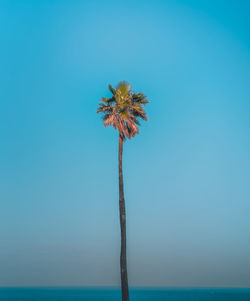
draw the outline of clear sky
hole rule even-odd
[[[250,2],[246,0],[233,1],[227,0],[111,1],[51,1],[4,1],[0,2],[0,79],[1,83],[0,134],[0,286],[79,285],[120,285],[119,262],[120,236],[118,209],[118,134],[111,128],[104,128],[95,110],[102,96],[109,96],[107,84],[116,85],[119,80],[127,80],[137,92],[143,91],[151,102],[147,107],[149,122],[142,125],[139,136],[124,144],[124,174],[127,211],[128,267],[130,285],[161,286],[250,286],[250,37]]]

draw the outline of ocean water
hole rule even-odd
[[[121,294],[119,288],[0,288],[0,301],[81,301],[121,301]],[[168,288],[164,289],[162,288],[158,289],[142,288],[132,288],[130,291],[130,300],[133,301],[211,301],[250,301],[250,288],[242,289],[214,288]]]

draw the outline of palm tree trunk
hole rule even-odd
[[[121,243],[120,264],[121,280],[122,292],[122,301],[129,301],[129,296],[128,283],[127,272],[126,251],[126,218],[125,203],[124,194],[123,179],[122,164],[123,142],[121,135],[119,135],[119,203],[120,217],[121,239]]]

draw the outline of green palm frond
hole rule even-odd
[[[132,95],[133,101],[134,102],[142,104],[146,104],[150,102],[146,99],[148,97],[146,96],[142,93],[137,93],[139,94],[134,94]]]
[[[110,104],[114,102],[115,102],[115,97],[114,96],[110,98],[107,98],[103,97],[102,100],[104,103]]]
[[[124,98],[128,95],[130,90],[131,86],[128,82],[124,81],[120,81],[122,82],[119,82],[116,88],[117,91],[120,92],[121,96]]]
[[[109,83],[108,87],[111,93],[115,96],[116,92],[115,88],[114,90],[113,88]]]
[[[97,108],[97,113],[102,112],[113,112],[114,108],[113,106],[100,103],[98,109]]]

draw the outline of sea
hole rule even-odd
[[[71,288],[67,287],[53,288],[36,288],[0,288],[0,301],[121,301],[121,292],[119,288]],[[250,288],[130,288],[130,301],[250,301]]]

